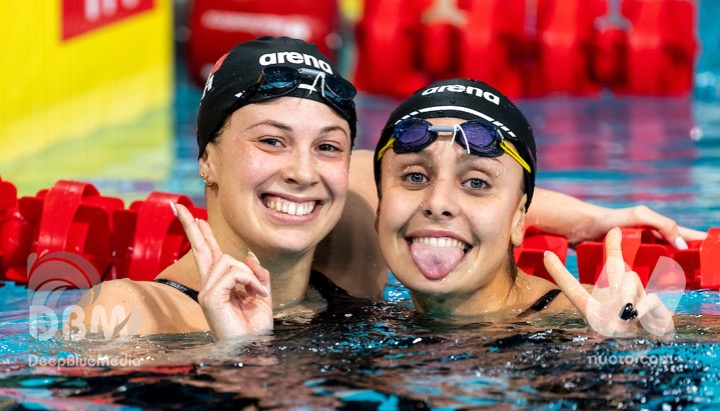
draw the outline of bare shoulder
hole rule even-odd
[[[533,276],[525,274],[521,274],[519,283],[529,291],[523,296],[523,305],[530,306],[537,302],[549,292],[560,288],[557,285],[543,278]],[[575,308],[572,304],[562,292],[561,292],[551,301],[543,311],[544,312],[560,312]]]
[[[112,335],[126,335],[168,333],[203,331],[209,328],[199,305],[187,296],[171,287],[155,282],[121,279],[104,282],[87,291],[79,301],[74,321],[82,323],[89,332],[104,332],[108,335],[107,329],[112,329]]]

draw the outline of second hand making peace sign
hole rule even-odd
[[[233,257],[222,252],[209,224],[203,220],[195,219],[185,207],[179,204],[171,204],[181,222],[190,242],[201,284],[198,300],[211,330],[216,340],[224,340],[267,331],[273,329],[273,319],[272,300],[270,294],[270,276],[268,271],[262,267],[253,253],[249,252],[244,261],[240,262]]]
[[[638,327],[642,326],[653,335],[660,336],[670,335],[674,329],[672,314],[655,293],[646,293],[638,274],[626,268],[621,249],[622,233],[618,227],[608,231],[605,242],[605,248],[607,257],[604,272],[607,276],[607,287],[595,286],[591,293],[569,272],[554,253],[546,252],[544,263],[546,267],[558,286],[570,301],[580,312],[592,328],[602,335],[610,337],[631,335]]]

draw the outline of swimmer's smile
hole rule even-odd
[[[271,212],[275,215],[279,215],[296,220],[303,220],[314,217],[325,202],[321,200],[280,196],[276,194],[264,193],[261,197],[261,201],[267,210]]]

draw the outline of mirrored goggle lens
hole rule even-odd
[[[478,153],[491,153],[498,150],[494,143],[498,138],[497,131],[493,125],[484,121],[470,121],[460,125],[464,132],[471,150]],[[455,135],[456,140],[461,138],[461,136]]]
[[[393,146],[394,150],[398,153],[414,151],[418,151],[430,144],[434,139],[434,135],[430,131],[431,124],[423,120],[411,118],[398,123],[395,127],[394,133],[396,142]]]
[[[321,83],[324,84],[324,96],[334,101],[339,104],[347,104],[356,96],[356,90],[350,83],[343,79],[335,77],[319,71],[307,69],[299,69],[283,66],[269,66],[264,68],[263,67],[261,83],[259,90],[262,94],[275,96],[287,93],[297,88],[300,85],[302,77],[315,82],[317,76],[321,75],[325,77]]]
[[[271,66],[263,68],[262,73],[263,81],[259,88],[260,91],[265,94],[276,95],[282,94],[293,90],[300,84],[300,79],[298,71],[289,67],[277,66]]]

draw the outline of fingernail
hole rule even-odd
[[[621,311],[619,315],[619,317],[623,320],[628,320],[633,319],[632,314],[633,316],[633,311],[635,311],[635,316],[636,318],[637,316],[637,310],[635,310],[632,303],[627,303]]]
[[[173,213],[177,218],[178,215],[178,211],[175,205],[172,201],[168,201]]]
[[[677,237],[675,240],[675,245],[677,249],[682,250],[686,250],[688,249],[688,245],[685,240],[681,237]]]
[[[257,263],[260,264],[259,260],[258,259],[255,254],[251,251],[249,251],[248,254],[251,258],[253,260]]]
[[[637,309],[633,309],[635,310],[632,310],[630,317],[631,320],[633,320],[637,318],[639,314]]]
[[[270,296],[270,294],[266,287],[263,285],[261,285],[262,289],[263,290],[265,294],[264,296],[266,297]]]
[[[545,250],[547,251],[544,251],[544,256],[547,256],[550,251],[549,250]]]

